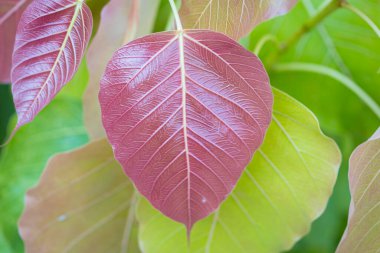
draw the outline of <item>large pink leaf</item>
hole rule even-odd
[[[12,56],[16,33],[18,23],[22,13],[24,10],[32,0],[0,0],[0,83],[10,83],[11,68]]]
[[[150,35],[133,41],[116,52],[107,67],[106,72],[101,82],[100,99],[104,127],[114,149],[115,155],[127,174],[135,183],[139,191],[150,200],[153,205],[169,217],[186,225],[189,230],[195,222],[203,218],[216,209],[232,190],[245,167],[251,159],[254,152],[262,142],[271,117],[273,99],[267,74],[259,59],[232,40],[224,35],[206,30],[193,30],[181,32],[167,32]]]
[[[90,37],[92,29],[92,16],[90,10],[82,0],[34,0],[25,11],[22,16],[18,27],[13,58],[12,81],[12,90],[18,118],[17,128],[31,121],[53,98],[73,76],[79,65]]]

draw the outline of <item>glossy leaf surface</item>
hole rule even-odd
[[[48,164],[38,185],[27,193],[26,200],[26,208],[20,222],[20,233],[26,245],[27,252],[53,253],[68,252],[96,252],[100,253],[109,252],[139,252],[137,241],[137,227],[135,223],[135,211],[137,195],[132,184],[125,176],[120,166],[114,158],[112,150],[107,141],[103,139],[89,144],[80,149],[55,156]]]
[[[204,30],[158,33],[135,40],[117,51],[108,65],[102,81],[99,97],[102,110],[103,125],[114,150],[117,159],[142,194],[148,198],[154,206],[173,219],[186,225],[189,231],[195,222],[205,217],[217,208],[234,187],[242,172],[251,159],[254,152],[260,145],[271,119],[272,105],[272,95],[267,74],[258,58],[229,38],[222,34]]]
[[[17,26],[20,19],[21,15],[24,10],[32,0],[4,0],[0,2],[0,83],[10,83],[12,58],[13,50],[16,34]]]
[[[348,225],[344,234],[341,242],[336,252],[341,253],[377,252],[380,250],[380,188],[380,127],[375,134],[366,142],[359,146],[353,153],[350,159],[349,179],[351,195],[351,201]]]
[[[297,0],[224,0],[220,1],[208,0],[183,0],[180,12],[181,19],[185,28],[198,29],[209,29],[215,31],[221,32],[237,40],[246,35],[252,30],[254,26],[273,17],[284,14],[288,11],[296,4]]]
[[[157,9],[159,0],[112,0],[103,8],[102,12],[99,29],[94,38],[90,46],[87,54],[87,58],[90,75],[90,80],[84,98],[84,108],[85,124],[91,138],[95,139],[106,136],[103,127],[102,128],[100,107],[98,99],[99,88],[99,84],[107,63],[111,58],[114,52],[119,48],[136,37],[148,34],[152,30],[155,13]]]
[[[90,10],[82,0],[56,0],[52,1],[38,0],[34,0],[28,7],[22,16],[18,28],[13,56],[12,77],[12,91],[18,117],[17,128],[29,122],[48,104],[67,82],[69,82],[78,68],[91,35],[92,27],[92,18]]]
[[[292,98],[278,90],[274,90],[274,108],[273,120],[269,128],[264,142],[243,174],[237,186],[229,198],[224,202],[216,213],[204,220],[196,224],[192,232],[191,243],[191,252],[227,253],[234,252],[281,252],[292,247],[295,242],[309,231],[311,223],[322,213],[332,192],[340,163],[340,152],[334,141],[326,137],[321,131],[314,115],[304,106]],[[139,206],[137,214],[141,227],[139,236],[142,249],[147,253],[165,253],[186,252],[187,246],[184,228],[160,214],[145,201]]]

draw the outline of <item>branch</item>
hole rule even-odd
[[[286,40],[280,44],[280,49],[276,51],[276,53],[272,55],[269,59],[267,63],[268,68],[271,68],[274,63],[276,62],[280,55],[284,54],[288,49],[298,42],[301,37],[302,37],[322,22],[325,18],[338,9],[345,3],[345,0],[332,0],[320,8],[320,10],[312,17],[302,25],[302,27]]]
[[[296,71],[309,72],[324,75],[336,80],[352,91],[354,93],[374,112],[376,116],[380,119],[380,108],[378,104],[356,83],[352,80],[343,74],[334,69],[317,64],[305,63],[289,63],[285,64],[278,64],[273,67],[273,70],[279,72]]]

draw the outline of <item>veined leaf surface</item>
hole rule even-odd
[[[12,65],[12,91],[18,117],[16,129],[32,120],[55,96],[62,88],[71,79],[78,68],[91,35],[92,27],[92,19],[91,12],[83,0],[55,0],[51,1],[39,0],[35,0],[28,7],[23,14],[20,21],[17,32]]]
[[[13,49],[15,41],[17,26],[22,13],[24,10],[32,0],[8,0],[6,1],[1,1],[0,4],[0,83],[9,83],[11,75],[11,68]]]
[[[112,150],[107,141],[103,139],[89,144],[80,149],[55,156],[48,164],[38,186],[28,192],[26,198],[26,208],[20,222],[20,233],[25,243],[27,252],[51,253],[72,252],[95,252],[99,253],[110,252],[129,252],[138,253],[137,236],[137,227],[135,223],[135,206],[137,199],[137,194],[132,184],[127,178],[114,158]]]
[[[304,106],[292,98],[278,90],[274,90],[274,99],[273,120],[269,128],[263,144],[257,152],[231,195],[213,215],[195,225],[191,237],[191,252],[225,253],[236,252],[251,252],[270,253],[281,252],[292,247],[295,242],[309,231],[311,223],[322,213],[332,192],[340,163],[340,152],[334,141],[323,135],[313,114]],[[137,213],[140,226],[139,238],[142,251],[146,253],[167,253],[186,252],[187,246],[184,228],[159,213],[145,201],[141,201]]]
[[[253,27],[266,20],[276,16],[284,14],[296,4],[298,0],[223,0],[219,1],[211,0],[183,0],[180,12],[181,19],[185,28],[204,29],[208,29],[224,33],[237,40],[246,35],[253,29]]]
[[[256,150],[261,144],[271,119],[273,97],[266,72],[259,59],[234,41],[222,34],[204,30],[166,32],[150,35],[131,42],[116,52],[108,65],[102,81],[99,97],[102,110],[103,125],[114,150],[117,159],[142,194],[148,198],[154,206],[171,218],[185,224],[189,231],[193,224],[215,210],[231,191]]]
[[[351,195],[351,201],[348,224],[344,235],[336,252],[341,253],[379,252],[380,250],[380,166],[380,127],[375,134],[366,142],[359,146],[353,153],[350,159],[349,179]]]
[[[95,139],[106,136],[103,127],[102,128],[100,107],[98,99],[99,88],[99,84],[106,67],[107,63],[117,49],[138,36],[146,35],[151,32],[155,16],[159,2],[158,0],[112,0],[103,8],[102,12],[99,29],[89,47],[87,55],[87,59],[90,75],[90,80],[84,98],[83,106],[84,110],[85,124],[91,138]]]

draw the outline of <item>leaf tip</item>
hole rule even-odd
[[[186,227],[187,243],[188,250],[189,248],[190,250],[191,240],[191,233],[193,224],[187,224],[185,225]]]

